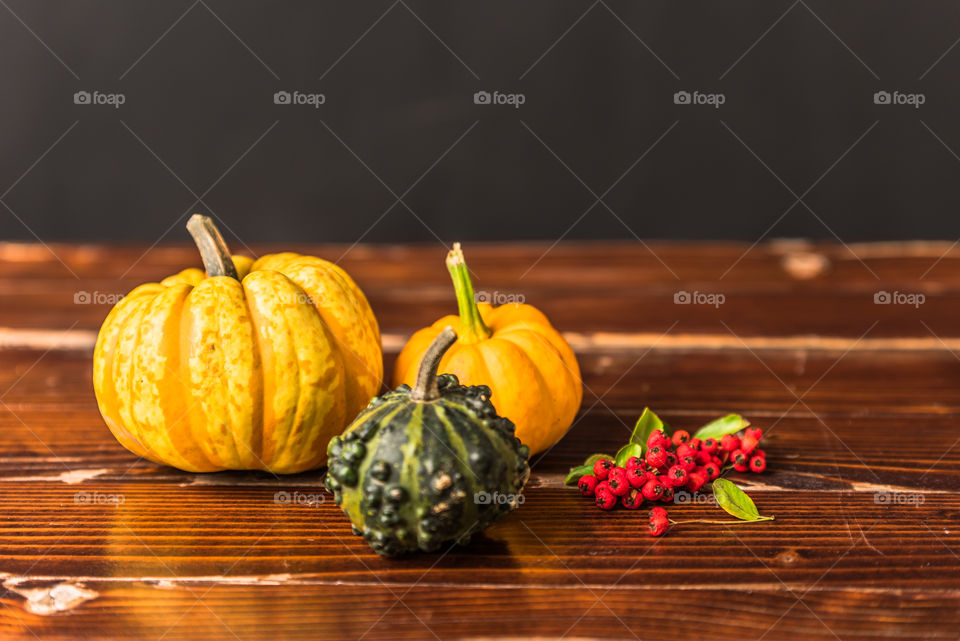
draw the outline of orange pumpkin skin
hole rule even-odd
[[[254,261],[242,256],[232,257],[239,279],[226,276],[207,277],[201,269],[187,269],[160,282],[137,286],[112,309],[101,328],[95,348],[93,380],[100,411],[116,439],[129,450],[152,461],[196,473],[231,469],[260,469],[278,473],[295,473],[324,464],[327,445],[379,391],[383,372],[378,324],[362,292],[342,269],[318,258],[293,254],[273,254]]]
[[[491,400],[500,415],[508,418],[516,424],[515,435],[535,453],[544,451],[559,441],[571,426],[582,400],[582,386],[579,367],[574,352],[544,314],[531,305],[514,303],[494,307],[487,303],[473,303],[474,294],[463,264],[463,273],[454,276],[459,302],[469,309],[464,313],[444,317],[413,335],[398,356],[393,375],[394,386],[404,383],[414,386],[421,359],[432,341],[449,325],[457,330],[459,338],[441,360],[438,372],[455,374],[463,385],[487,385],[491,390]],[[481,323],[475,322],[473,309],[477,314]],[[452,255],[460,250],[457,244]],[[458,259],[462,265],[462,252]]]

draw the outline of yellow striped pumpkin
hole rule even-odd
[[[195,215],[187,225],[202,254],[207,274],[196,267],[134,289],[113,308],[102,325],[95,348],[93,380],[99,408],[111,432],[124,447],[149,460],[193,472],[258,469],[293,474],[325,463],[327,445],[380,390],[383,369],[379,327],[364,295],[343,269],[319,258],[291,253],[270,254],[257,259],[229,255],[222,238],[208,217]]]

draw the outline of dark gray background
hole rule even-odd
[[[654,2],[540,0],[479,2],[264,2],[211,0],[178,2],[2,0],[0,24],[0,239],[185,241],[182,224],[190,211],[213,213],[233,235],[245,241],[278,240],[390,242],[441,239],[671,238],[730,239],[794,236],[855,240],[958,237],[960,151],[960,46],[960,2],[854,1]],[[276,90],[324,93],[327,102],[320,109],[272,103]],[[923,93],[927,101],[919,108],[873,104],[877,90]],[[721,108],[673,104],[676,90],[724,93]],[[524,93],[522,107],[473,104],[477,90]],[[76,90],[123,93],[122,107],[73,104]]]

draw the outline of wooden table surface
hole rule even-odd
[[[945,243],[846,246],[784,242],[758,245],[629,243],[468,245],[476,290],[520,295],[543,310],[568,337],[580,359],[585,389],[582,409],[569,435],[545,456],[535,458],[524,505],[469,546],[395,560],[377,558],[322,489],[321,471],[280,478],[261,473],[189,474],[136,459],[114,441],[99,416],[91,385],[91,345],[114,296],[200,261],[189,246],[0,245],[0,639],[462,639],[514,638],[719,639],[958,639],[960,618],[960,249]],[[773,523],[685,527],[656,540],[646,534],[644,512],[600,512],[562,482],[564,472],[590,452],[614,450],[647,404],[674,426],[696,426],[725,412],[739,412],[765,430],[769,469],[762,475],[732,474]],[[455,308],[440,244],[413,246],[309,246],[296,249],[337,259],[364,289],[382,325],[387,372],[407,335]],[[723,294],[722,306],[674,304],[678,291]],[[688,505],[671,508],[677,518],[725,517],[715,506]],[[876,293],[920,294],[923,304],[875,304]],[[273,498],[278,491],[318,496],[317,504],[279,504]]]

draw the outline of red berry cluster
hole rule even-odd
[[[611,510],[619,504],[628,509],[637,509],[646,501],[673,502],[675,490],[685,489],[692,493],[719,476],[725,465],[731,465],[737,471],[763,472],[766,468],[765,452],[758,447],[762,436],[762,430],[748,427],[743,436],[727,435],[720,440],[691,438],[686,430],[676,430],[670,438],[658,430],[652,432],[647,440],[645,458],[632,457],[626,461],[624,467],[618,467],[612,460],[605,458],[597,460],[593,467],[593,474],[581,476],[578,486],[583,496],[593,496],[598,507],[604,510]],[[666,531],[669,524],[666,510],[657,506],[651,511],[650,524],[651,535],[658,536]]]

